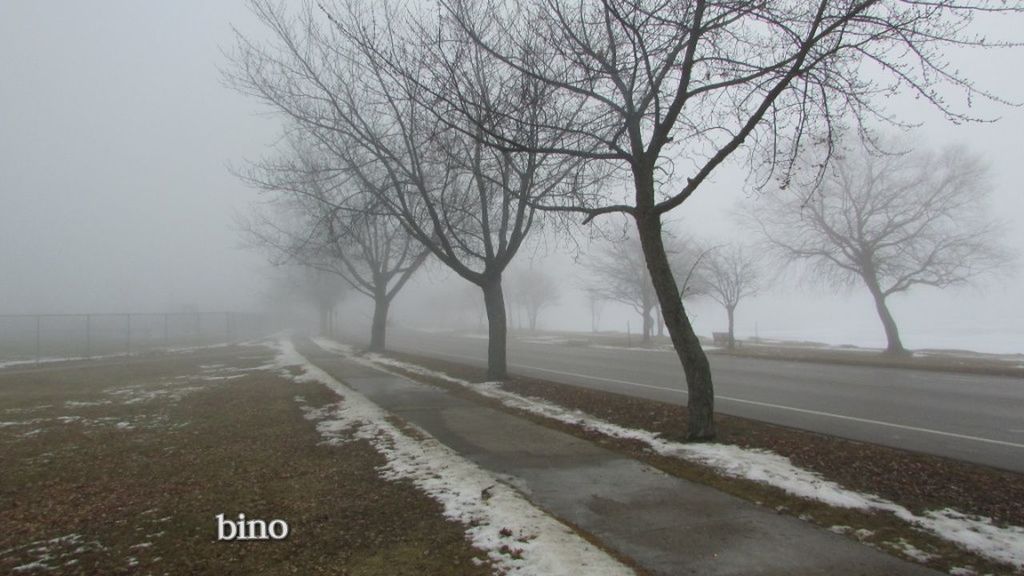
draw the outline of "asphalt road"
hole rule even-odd
[[[900,369],[739,358],[711,354],[716,396],[716,411],[754,419],[1024,472],[1024,380],[1018,378],[969,375]],[[509,369],[515,373],[684,405],[687,397],[681,369],[673,352],[617,348],[575,347],[557,343],[519,340],[509,342]],[[394,331],[388,334],[390,349],[480,366],[486,365],[486,339],[430,333]]]

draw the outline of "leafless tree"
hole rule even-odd
[[[536,331],[540,312],[545,308],[558,303],[560,296],[560,292],[557,282],[548,274],[538,268],[531,267],[523,270],[516,271],[512,277],[514,298],[526,313],[530,331]]]
[[[971,34],[972,18],[1022,11],[1020,2],[988,1],[841,0],[749,2],[702,0],[669,3],[659,0],[519,0],[513,1],[441,0],[442,16],[508,69],[545,86],[545,112],[515,115],[516,121],[558,134],[544,146],[515,137],[513,132],[476,127],[492,146],[505,150],[552,152],[622,167],[632,190],[625,195],[562,197],[545,208],[582,214],[586,221],[607,213],[626,213],[634,219],[664,319],[685,373],[689,393],[688,434],[694,440],[714,437],[713,390],[710,366],[685,311],[662,237],[662,217],[683,204],[730,157],[742,152],[762,184],[777,176],[787,178],[790,165],[808,140],[822,140],[827,157],[833,137],[845,123],[865,129],[865,121],[900,123],[877,104],[886,96],[909,91],[954,120],[970,120],[960,104],[947,101],[949,87],[970,98],[999,99],[977,88],[944,57],[946,48],[1008,46]],[[446,109],[472,116],[473,108],[450,98]]]
[[[592,294],[603,300],[618,302],[633,308],[642,317],[642,343],[650,343],[654,324],[652,313],[656,306],[656,296],[644,263],[642,249],[636,235],[628,235],[622,238],[611,238],[602,242],[584,263],[589,273],[587,288]]]
[[[920,285],[942,288],[976,282],[986,274],[999,271],[1009,263],[1009,255],[997,245],[999,225],[987,215],[988,171],[980,158],[957,146],[935,153],[877,154],[863,149],[836,159],[817,188],[780,191],[759,204],[750,217],[775,253],[788,262],[806,261],[813,276],[836,287],[862,282],[870,292],[887,338],[887,353],[906,353],[886,299]]]
[[[299,312],[310,306],[315,309],[319,334],[325,337],[335,336],[334,315],[337,305],[346,297],[347,287],[342,280],[333,275],[320,272],[301,265],[282,265],[266,278],[266,283],[260,291],[261,309],[270,319],[270,326],[288,326],[295,322]]]
[[[600,322],[606,300],[601,294],[599,290],[592,288],[584,288],[587,294],[591,317],[591,331],[596,334],[600,329]]]
[[[642,317],[642,343],[650,343],[656,326],[653,312],[657,309],[658,301],[651,277],[646,266],[642,245],[636,234],[628,231],[622,235],[611,234],[604,240],[585,263],[590,275],[585,288],[599,298],[618,302],[632,307]],[[669,257],[676,265],[675,269],[686,275],[675,282],[685,290],[684,297],[698,294],[703,291],[698,264],[703,251],[695,247],[691,240],[668,236],[667,242]]]
[[[240,175],[251,185],[275,196],[242,228],[251,243],[268,251],[275,264],[299,264],[339,276],[355,291],[371,299],[374,303],[369,350],[382,352],[386,347],[386,330],[391,302],[431,253],[409,234],[398,219],[383,211],[376,204],[377,195],[360,190],[361,182],[348,176],[345,171],[334,168],[313,147],[293,144],[284,159],[259,163]]]
[[[314,307],[317,312],[320,336],[331,338],[335,337],[334,314],[336,308],[345,295],[345,284],[334,275],[307,267],[298,267],[284,278],[287,283],[289,294],[293,297],[297,295],[299,300]]]
[[[757,260],[753,254],[738,245],[718,247],[709,251],[702,264],[704,270],[703,279],[706,294],[726,309],[728,321],[728,349],[735,349],[734,315],[737,307],[741,300],[756,295],[760,287],[760,277]]]
[[[263,0],[252,1],[253,12],[273,34],[270,41],[260,44],[240,36],[230,79],[237,88],[260,98],[287,116],[337,160],[365,189],[373,191],[378,204],[400,221],[405,230],[450,269],[483,291],[489,326],[488,378],[501,379],[507,376],[506,344],[507,320],[501,276],[536,223],[534,206],[555,191],[582,188],[582,161],[537,150],[507,151],[485,146],[479,132],[485,130],[546,147],[540,125],[509,123],[506,119],[539,110],[537,89],[508,74],[501,76],[481,50],[465,42],[453,52],[424,52],[424,46],[401,41],[416,36],[417,20],[391,21],[388,13],[357,3],[305,5],[295,16]],[[441,121],[429,95],[442,92],[465,103],[473,112],[459,122]],[[453,84],[448,77],[416,78],[417,70],[395,65],[401,62],[424,62],[426,53],[434,66],[461,80]]]

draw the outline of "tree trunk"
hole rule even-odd
[[[651,312],[653,308],[653,305],[645,305],[642,316],[643,322],[642,326],[643,326],[642,342],[646,344],[650,342],[653,328],[653,320]]]
[[[664,246],[659,215],[637,213],[636,223],[648,270],[659,301],[666,326],[684,371],[688,390],[688,439],[693,440],[711,440],[715,437],[714,413],[714,393],[709,362],[686,314]]]
[[[727,306],[728,324],[728,349],[733,350],[735,347],[734,324],[734,316],[735,306]]]
[[[329,322],[330,308],[325,304],[321,303],[319,306],[319,335],[326,338],[330,338],[330,329]]]
[[[487,377],[491,380],[503,380],[507,378],[507,353],[506,349],[507,331],[507,323],[505,307],[500,274],[496,277],[488,280],[482,285],[488,321],[488,364]]]
[[[529,324],[531,332],[536,332],[537,326],[537,322],[539,314],[539,308],[529,310]]]
[[[374,296],[374,311],[372,320],[371,335],[369,350],[372,352],[383,352],[386,348],[386,329],[390,302],[385,294],[379,293]]]
[[[881,289],[869,282],[869,289],[875,301],[876,310],[883,325],[887,339],[887,347],[885,353],[893,355],[904,355],[908,354],[901,341],[896,323],[885,302],[886,296],[882,293]]]
[[[504,299],[505,309],[508,329],[514,331],[517,329],[522,329],[523,325],[521,307],[517,306],[512,294],[509,294],[507,298]]]

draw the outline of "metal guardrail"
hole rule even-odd
[[[96,313],[74,314],[16,314],[0,315],[0,365],[13,363],[92,358],[103,356],[132,355],[140,352],[183,347],[210,345],[250,339],[265,335],[267,326],[266,318],[259,314],[230,312],[185,313]]]

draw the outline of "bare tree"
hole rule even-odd
[[[657,303],[654,289],[644,263],[642,248],[635,234],[619,238],[612,237],[601,242],[597,250],[593,251],[584,263],[589,273],[586,286],[593,298],[621,303],[631,307],[642,319],[642,342],[646,344],[650,342],[654,326],[653,312]]]
[[[267,282],[261,292],[261,308],[271,319],[271,326],[286,326],[296,320],[297,306],[303,308],[310,306],[315,309],[319,334],[326,337],[335,336],[334,313],[337,306],[346,296],[346,285],[338,278],[301,265],[282,265],[266,278]]]
[[[742,299],[756,295],[760,287],[760,277],[756,258],[742,247],[737,245],[716,248],[710,251],[702,264],[704,269],[703,279],[706,294],[726,309],[728,321],[728,349],[735,349],[735,337],[734,322],[735,310]]]
[[[374,194],[359,193],[360,182],[348,177],[344,170],[333,168],[311,147],[293,143],[286,158],[276,161],[265,161],[240,175],[252,186],[276,196],[266,209],[243,227],[250,242],[270,252],[272,262],[279,264],[299,264],[339,276],[355,291],[371,299],[374,303],[369,350],[382,352],[386,347],[386,330],[391,303],[415,272],[419,269],[430,253],[409,234],[398,219],[379,209]]]
[[[560,292],[557,282],[548,274],[537,268],[530,267],[513,273],[513,292],[515,299],[526,313],[530,331],[536,331],[540,312],[545,308],[558,303],[560,296]]]
[[[600,329],[600,322],[606,300],[601,294],[599,290],[590,287],[585,289],[588,296],[588,301],[590,309],[591,319],[591,331],[596,334]]]
[[[289,275],[287,279],[291,286],[292,293],[299,295],[301,300],[314,306],[317,312],[320,336],[331,338],[335,337],[334,314],[335,309],[345,294],[344,284],[335,276],[312,268],[302,267],[299,274]]]
[[[372,192],[379,205],[399,220],[406,231],[450,269],[483,291],[489,326],[488,378],[501,379],[507,377],[507,320],[501,276],[535,224],[535,205],[556,190],[581,188],[581,161],[540,151],[505,151],[485,146],[478,133],[484,129],[546,148],[540,126],[507,122],[508,118],[538,110],[536,89],[491,65],[480,49],[465,43],[453,52],[430,52],[431,64],[462,80],[457,84],[442,76],[433,79],[414,78],[418,70],[394,65],[398,62],[424,62],[422,46],[402,42],[403,36],[416,37],[417,20],[391,21],[386,11],[355,3],[307,5],[296,15],[291,15],[265,1],[253,0],[253,11],[273,35],[265,45],[240,37],[230,78],[237,88],[258,97],[286,115],[330,153],[363,188]],[[428,95],[442,92],[465,103],[473,112],[456,125],[440,120]]]
[[[1008,262],[1008,254],[997,246],[998,225],[986,215],[986,198],[990,190],[986,165],[962,148],[948,148],[940,153],[878,154],[863,149],[835,161],[817,188],[778,192],[759,204],[751,217],[772,249],[787,262],[807,261],[814,276],[832,285],[840,287],[862,282],[870,292],[887,338],[887,353],[900,354],[906,353],[886,299],[920,285],[942,288],[976,282],[984,275],[1002,269]]]
[[[972,17],[1022,11],[1020,2],[986,1],[841,0],[749,2],[702,0],[669,3],[658,0],[527,0],[514,2],[463,0],[441,0],[443,17],[508,69],[547,88],[543,113],[518,114],[514,120],[558,134],[543,146],[515,137],[513,132],[476,127],[490,145],[504,150],[552,152],[622,167],[629,181],[631,195],[563,196],[545,208],[582,214],[587,222],[602,214],[623,213],[633,217],[664,319],[685,373],[688,389],[688,436],[694,440],[714,437],[711,369],[684,308],[662,235],[662,217],[684,203],[729,158],[742,150],[763,184],[779,173],[783,178],[806,140],[819,139],[829,144],[847,118],[863,129],[865,120],[899,123],[877,104],[880,98],[907,90],[954,120],[971,120],[946,100],[945,88],[954,88],[967,98],[999,99],[977,88],[945,59],[945,48],[1008,46],[970,34]],[[445,112],[472,114],[473,108],[449,98]],[[675,167],[687,170],[677,177]]]
[[[656,327],[654,312],[658,306],[658,299],[646,265],[642,245],[636,234],[627,231],[623,236],[611,235],[600,243],[598,250],[585,262],[590,274],[586,289],[601,299],[615,301],[632,307],[642,317],[642,343],[649,343]],[[698,266],[703,253],[691,240],[678,238],[673,235],[667,237],[669,257],[676,265],[675,269],[686,275],[675,282],[685,291],[684,297],[700,294],[703,290]]]

